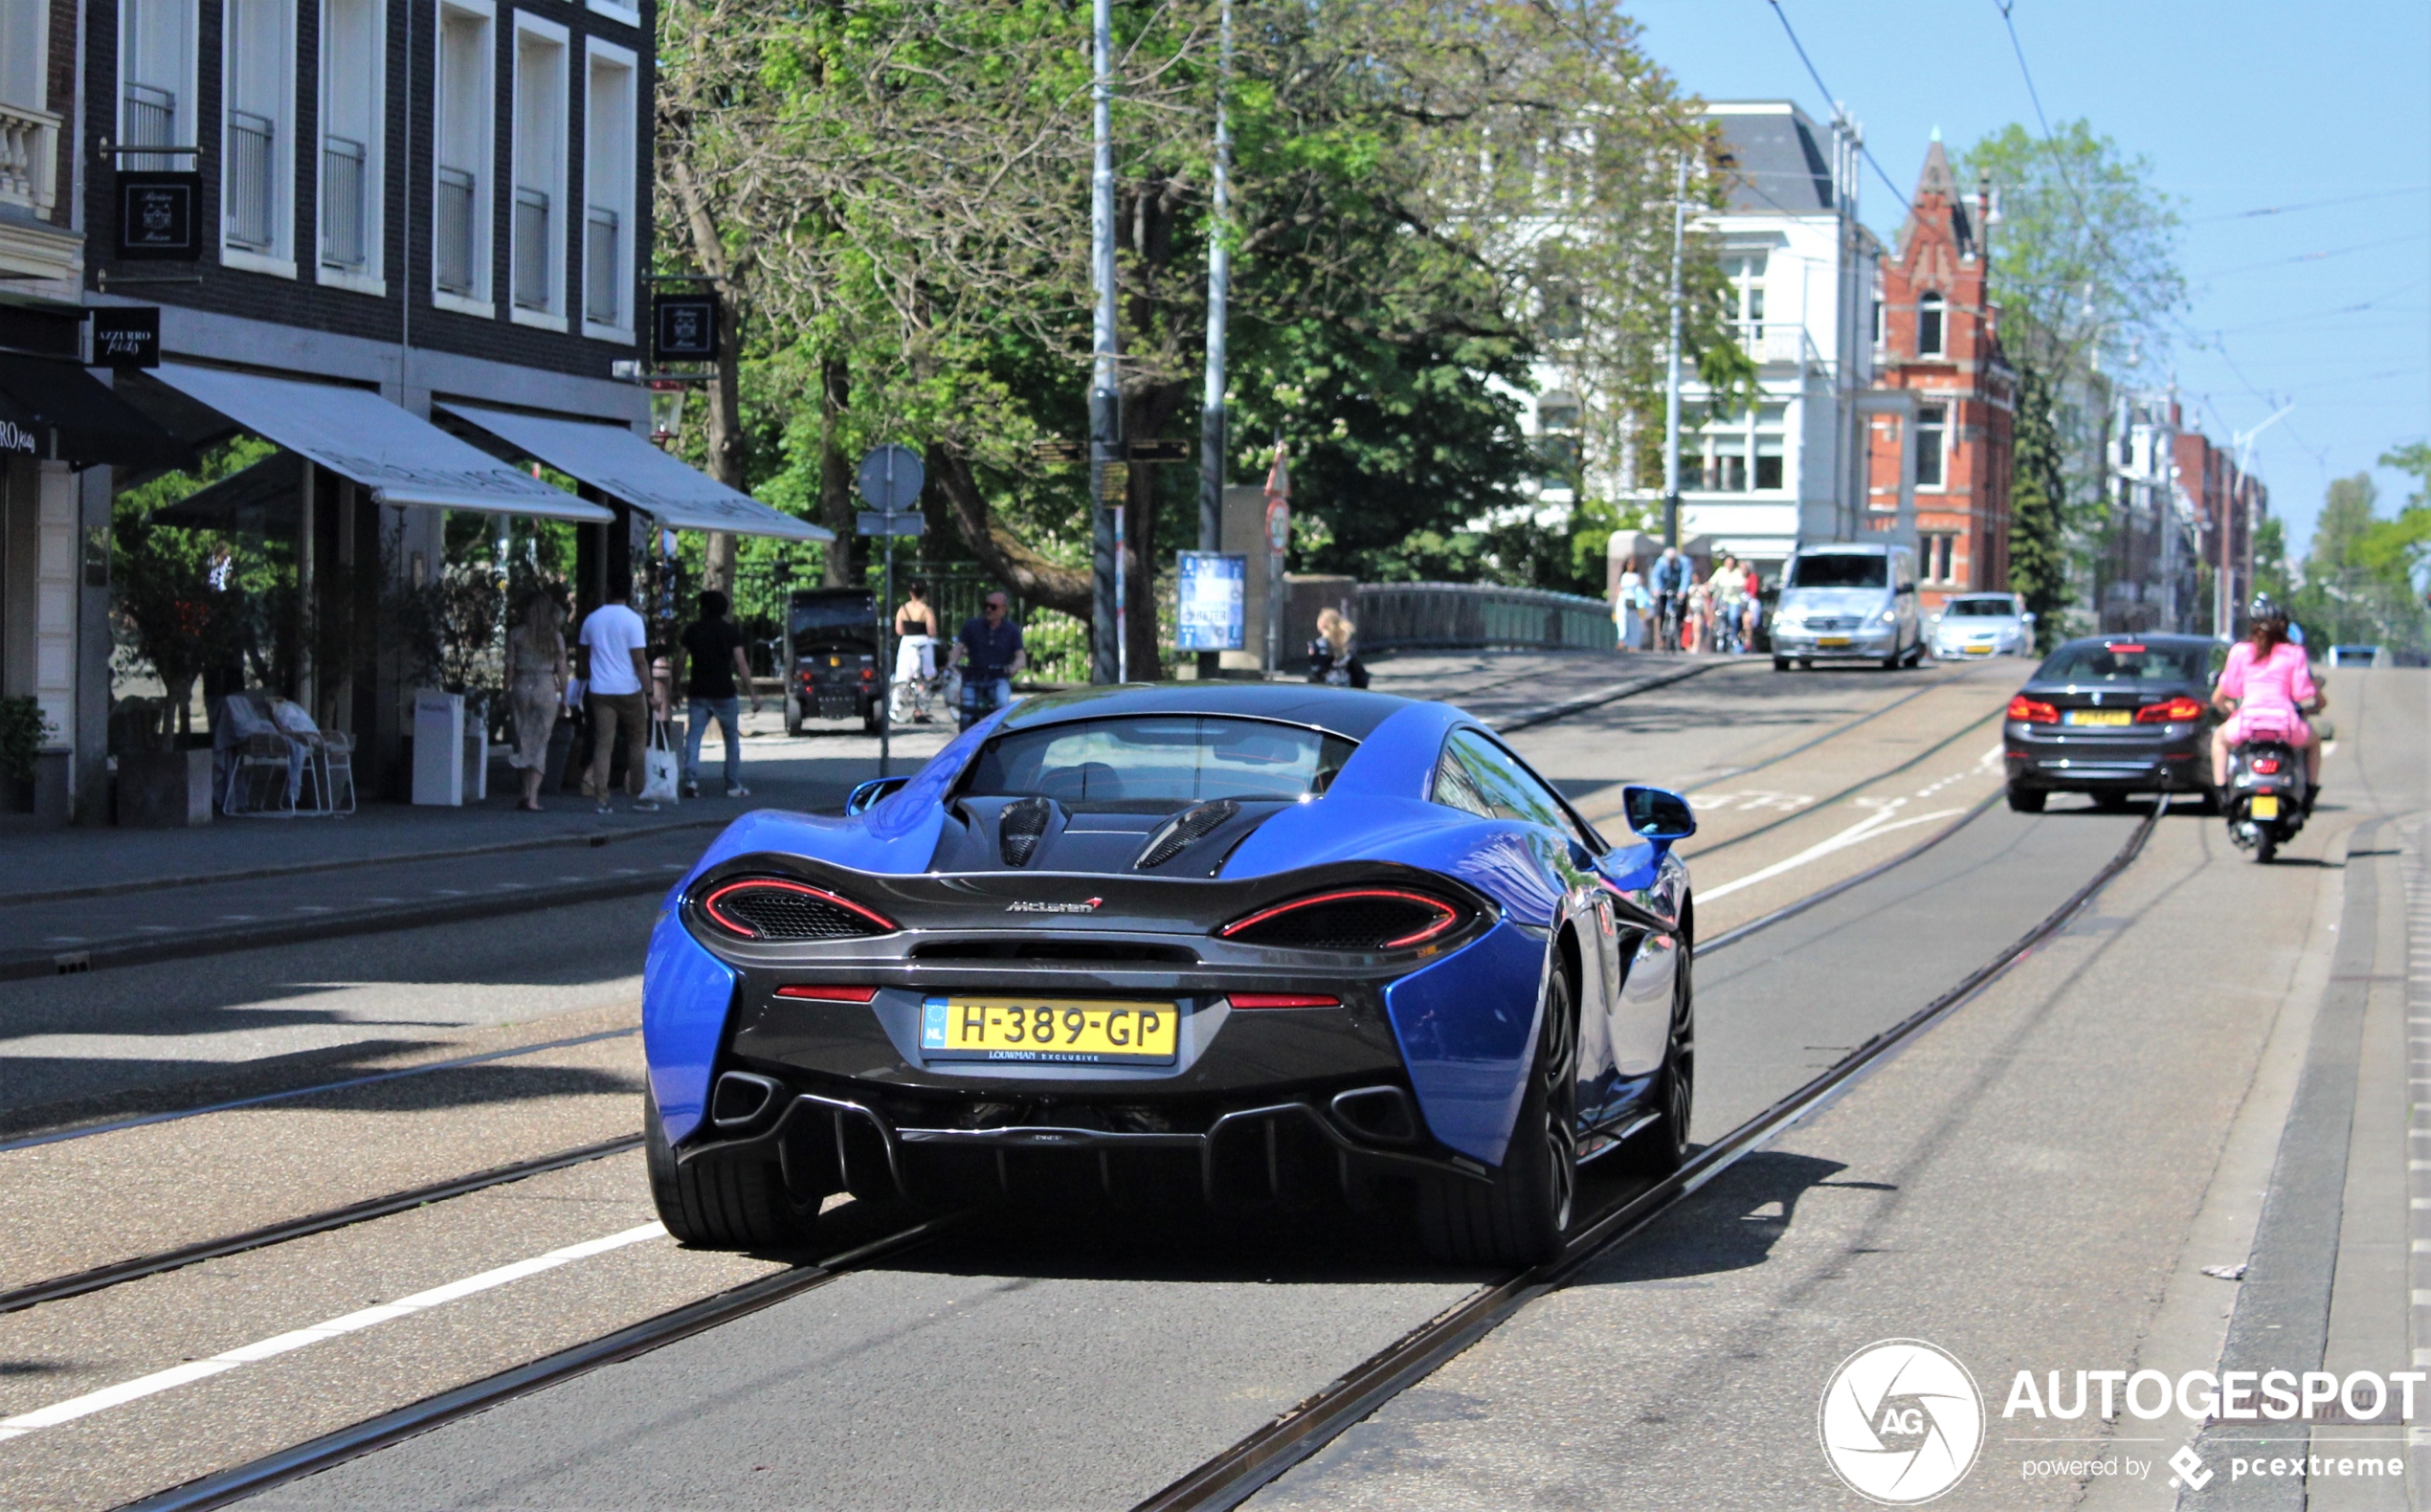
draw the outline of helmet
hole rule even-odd
[[[2265,593],[2256,595],[2248,607],[2248,619],[2253,622],[2277,622],[2284,625],[2287,619],[2286,611],[2271,597]]]

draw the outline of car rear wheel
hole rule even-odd
[[[795,700],[788,697],[785,707],[785,731],[788,737],[797,737],[802,733],[803,718],[800,703]]]
[[[2023,813],[2040,813],[2044,811],[2047,794],[2041,789],[2026,788],[2012,784],[2006,789],[2008,807],[2014,812]]]
[[[1489,1182],[1441,1176],[1421,1187],[1418,1215],[1424,1248],[1436,1259],[1462,1265],[1523,1266],[1554,1256],[1569,1227],[1576,1179],[1576,1016],[1573,991],[1566,972],[1556,969],[1549,987],[1535,1060],[1502,1167]]]
[[[1787,656],[1775,655],[1773,658],[1773,668],[1776,673],[1789,671],[1791,667],[1791,659]]]
[[[666,1137],[654,1099],[645,1094],[645,1157],[654,1203],[670,1234],[687,1247],[727,1250],[781,1250],[801,1246],[813,1237],[822,1197],[798,1199],[789,1191],[776,1159],[735,1152],[708,1153],[679,1164]]]

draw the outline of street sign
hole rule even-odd
[[[155,368],[160,363],[160,309],[156,306],[97,306],[91,311],[93,325],[93,360],[96,365],[123,368]]]
[[[119,260],[198,261],[201,252],[199,239],[201,182],[199,173],[191,170],[124,171],[117,174],[119,211],[114,252]]]
[[[864,500],[879,511],[899,511],[912,508],[919,500],[925,478],[925,467],[918,454],[907,447],[888,443],[872,449],[862,458],[857,474],[859,490]]]
[[[653,358],[660,364],[675,362],[714,362],[718,356],[718,328],[720,322],[720,295],[714,293],[655,294],[652,302]]]
[[[1076,465],[1087,462],[1087,448],[1083,443],[1058,439],[1045,439],[1033,443],[1033,455],[1039,460],[1051,463]]]
[[[1128,483],[1128,464],[1121,462],[1108,462],[1103,466],[1099,491],[1100,503],[1110,507],[1122,504],[1127,499]]]
[[[1175,463],[1193,460],[1195,443],[1183,439],[1155,439],[1129,442],[1126,448],[1126,457],[1132,462]]]
[[[919,536],[925,534],[925,515],[918,512],[858,511],[856,535],[867,537],[901,537]]]
[[[1289,506],[1287,499],[1274,498],[1269,500],[1265,514],[1265,527],[1270,550],[1279,555],[1284,552],[1289,543]]]
[[[1182,651],[1220,651],[1244,649],[1246,556],[1238,554],[1183,551],[1178,553],[1176,648]]]

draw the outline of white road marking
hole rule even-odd
[[[1907,800],[1896,799],[1887,801],[1858,823],[1787,859],[1711,888],[1699,890],[1695,895],[1706,902],[1803,866],[1831,854],[1905,828],[1961,813],[1963,809],[1941,810],[1887,823]]]
[[[244,1366],[466,1298],[577,1260],[665,1235],[664,1226],[654,1222],[597,1239],[569,1246],[404,1298],[160,1371],[0,1421],[0,1440],[72,1421]]]

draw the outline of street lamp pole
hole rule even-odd
[[[1093,0],[1093,68],[1092,278],[1095,300],[1092,379],[1089,399],[1090,450],[1089,472],[1093,530],[1092,682],[1114,681],[1119,674],[1120,512],[1127,490],[1122,462],[1117,368],[1114,181],[1111,136],[1111,0]]]
[[[1669,285],[1670,336],[1667,356],[1664,448],[1664,545],[1676,548],[1680,543],[1680,452],[1683,326],[1683,278],[1687,156],[1684,150],[1678,157],[1675,178],[1675,220]]]
[[[1208,554],[1221,550],[1221,514],[1226,445],[1226,336],[1229,283],[1229,178],[1232,143],[1226,96],[1233,61],[1233,0],[1223,0],[1220,11],[1220,58],[1216,103],[1208,261],[1208,311],[1201,435],[1198,549]],[[1213,678],[1218,670],[1221,653],[1201,651],[1198,671],[1201,678]]]

